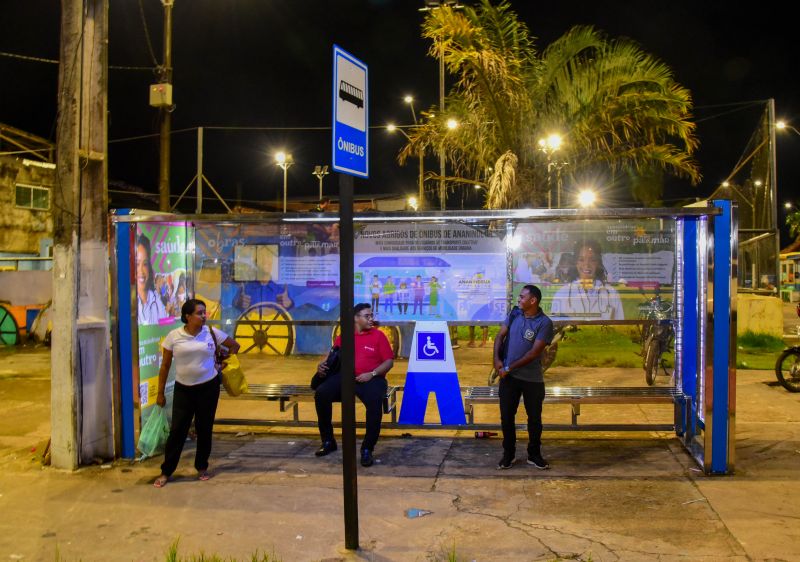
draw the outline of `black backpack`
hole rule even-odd
[[[514,306],[509,314],[508,319],[508,325],[509,329],[510,329],[515,319],[521,315],[522,315],[522,310],[518,306]],[[509,335],[507,334],[504,339],[503,343],[500,350],[500,358],[501,362],[505,362],[508,353],[509,339]]]

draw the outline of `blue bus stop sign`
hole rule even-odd
[[[333,77],[333,101],[332,154],[333,170],[359,177],[368,178],[369,174],[368,157],[369,140],[368,135],[368,70],[366,65],[339,47],[334,44]]]

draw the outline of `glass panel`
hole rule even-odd
[[[32,188],[32,208],[36,209],[45,210],[49,210],[49,190],[44,188]]]
[[[21,185],[16,185],[16,205],[20,207],[31,208],[31,200],[32,196],[30,187]]]
[[[634,320],[646,317],[656,320],[671,318],[675,269],[675,220],[643,219],[628,221],[537,222],[519,224],[512,239],[514,296],[527,282],[539,286],[543,294],[543,309],[555,320],[573,320],[605,322],[619,320]]]

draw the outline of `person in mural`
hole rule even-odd
[[[419,314],[423,314],[423,302],[425,291],[424,283],[421,276],[417,275],[414,281],[412,282],[411,287],[413,294],[413,305],[412,314],[417,314],[417,309],[419,306]]]
[[[180,312],[181,308],[188,298],[186,284],[186,276],[184,272],[180,272],[178,282],[168,309],[169,314],[172,316],[178,316]]]
[[[439,300],[439,290],[442,286],[436,277],[432,275],[429,285],[429,314],[439,317],[441,316],[441,304]]]
[[[402,281],[399,286],[397,293],[397,299],[398,311],[402,316],[407,314],[410,298],[410,291],[406,281]]]
[[[541,454],[542,408],[545,392],[541,356],[553,338],[553,323],[541,309],[541,290],[533,285],[526,285],[519,293],[518,306],[513,309],[504,322],[495,340],[493,358],[494,366],[500,377],[499,392],[501,422],[503,437],[503,455],[498,464],[497,469],[511,469],[516,459],[516,424],[515,419],[521,397],[525,406],[529,439],[527,451],[527,463],[543,470],[550,467]]]
[[[552,300],[551,315],[579,319],[621,320],[625,317],[619,295],[615,289],[607,283],[607,273],[602,261],[602,253],[599,243],[592,239],[580,239],[576,242],[574,254],[575,264],[567,278],[568,282],[555,293]]]
[[[275,303],[288,310],[295,306],[288,283],[282,285],[273,280],[272,275],[275,258],[269,252],[261,254],[261,259],[266,261],[258,264],[258,280],[243,283],[239,293],[234,302],[236,307],[242,311],[247,310],[250,306],[260,303]]]
[[[468,347],[474,348],[476,345],[475,338],[476,326],[469,326],[469,338]],[[481,340],[480,347],[484,347],[486,345],[488,338],[488,326],[481,326],[482,336]]]
[[[382,286],[378,277],[378,275],[373,275],[371,284],[370,285],[371,308],[377,312],[379,308],[380,299]]]
[[[389,275],[386,280],[383,286],[384,306],[384,312],[393,313],[393,307],[397,288],[395,284],[391,275]]]
[[[165,455],[160,474],[153,483],[156,488],[164,487],[176,468],[193,419],[197,434],[197,442],[194,466],[198,473],[198,479],[204,481],[209,479],[208,464],[212,443],[212,432],[220,390],[219,366],[216,355],[217,344],[225,347],[231,355],[237,353],[240,347],[238,343],[224,332],[215,328],[206,326],[206,307],[203,301],[189,298],[182,307],[180,316],[184,326],[171,331],[162,342],[162,361],[159,372],[157,403],[161,408],[166,405],[165,390],[169,370],[174,359],[176,370],[171,427],[165,450]]]
[[[355,338],[355,375],[356,383],[355,392],[366,408],[366,433],[361,446],[361,463],[365,468],[374,464],[373,451],[379,437],[383,410],[383,402],[387,388],[386,375],[393,365],[393,353],[387,337],[379,330],[374,328],[373,312],[369,304],[361,303],[354,306]],[[325,379],[316,389],[315,400],[319,430],[322,442],[315,455],[319,457],[328,455],[338,448],[334,437],[332,421],[332,402],[341,401],[341,372],[327,373],[327,357],[318,364],[318,374]],[[340,346],[341,338],[337,336],[334,346]]]
[[[136,268],[137,304],[137,316],[139,325],[158,324],[159,320],[168,316],[164,304],[156,291],[154,271],[152,265],[150,240],[143,233],[137,237],[136,248]]]

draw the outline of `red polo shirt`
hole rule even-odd
[[[374,328],[359,333],[355,332],[355,376],[365,373],[371,372],[388,359],[393,359],[393,353],[386,335],[378,329]],[[341,346],[341,339],[338,335],[333,345]]]

